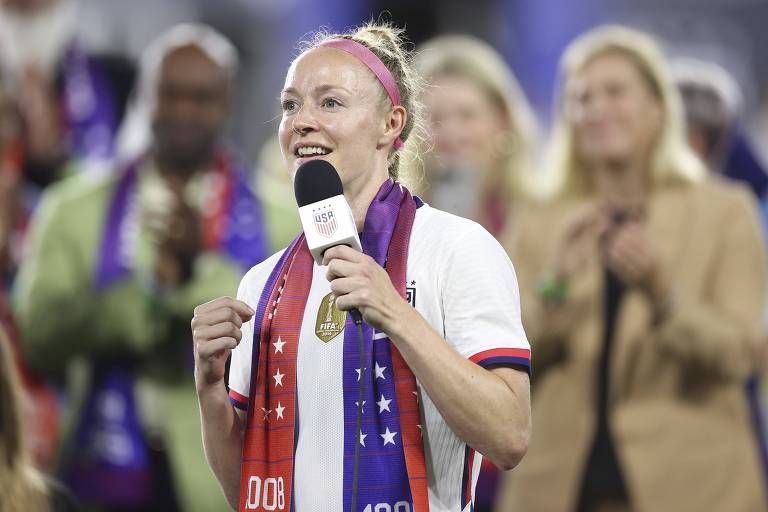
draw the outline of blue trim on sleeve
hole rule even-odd
[[[229,400],[233,406],[241,410],[246,411],[248,410],[248,405],[241,402],[235,399],[231,396],[228,396]]]
[[[490,366],[503,365],[518,365],[526,367],[526,368],[530,376],[532,373],[532,365],[530,360],[526,358],[509,356],[493,356],[482,360],[476,363],[481,367],[486,368]]]

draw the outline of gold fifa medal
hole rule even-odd
[[[332,293],[330,293],[322,299],[318,312],[315,332],[318,338],[323,342],[328,343],[344,330],[346,321],[346,311],[339,310],[336,304],[336,296]]]

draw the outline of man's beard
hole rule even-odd
[[[172,172],[179,175],[188,176],[210,165],[215,154],[217,139],[214,135],[203,130],[193,130],[198,133],[186,134],[192,136],[180,137],[178,133],[173,133],[173,128],[165,127],[158,122],[154,127],[155,132],[153,148],[155,156],[165,172]]]
[[[36,69],[49,79],[53,79],[61,58],[76,35],[77,5],[69,0],[58,0],[42,11],[31,14],[21,14],[7,8],[0,7],[0,30],[3,34],[2,41],[7,48],[3,51],[7,52],[10,66],[18,74],[31,67]]]

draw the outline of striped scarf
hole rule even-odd
[[[296,411],[296,363],[301,325],[313,276],[313,259],[301,234],[284,253],[267,281],[256,310],[250,394],[241,473],[239,510],[293,510],[292,484],[296,437],[299,427]],[[344,408],[344,510],[350,509],[356,434],[358,379],[363,378],[365,387],[360,457],[360,481],[358,502],[362,511],[379,510],[378,504],[389,504],[389,509],[400,512],[429,510],[425,462],[415,378],[396,348],[383,333],[375,333],[370,326],[363,323],[365,368],[359,369],[359,337],[351,315],[347,315],[344,333],[343,380]],[[385,268],[393,284],[402,297],[406,297],[406,265],[408,245],[416,211],[416,202],[406,188],[388,179],[382,186],[368,210],[361,240],[364,252]]]

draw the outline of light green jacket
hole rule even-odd
[[[136,243],[135,269],[130,276],[111,285],[104,292],[97,292],[92,283],[108,208],[117,180],[113,177],[96,181],[81,174],[53,185],[46,193],[33,221],[29,236],[27,253],[16,282],[14,296],[17,316],[29,362],[47,376],[62,376],[73,366],[87,369],[89,361],[98,356],[124,354],[140,361],[137,384],[142,422],[148,431],[161,432],[166,442],[177,492],[184,510],[195,511],[228,510],[219,487],[204,458],[191,361],[192,342],[189,323],[195,306],[222,295],[235,295],[242,271],[223,254],[208,252],[199,256],[192,280],[178,289],[159,293],[150,286],[154,249],[146,233],[140,231]],[[82,380],[78,387],[70,377],[69,386],[73,413],[85,389]]]

